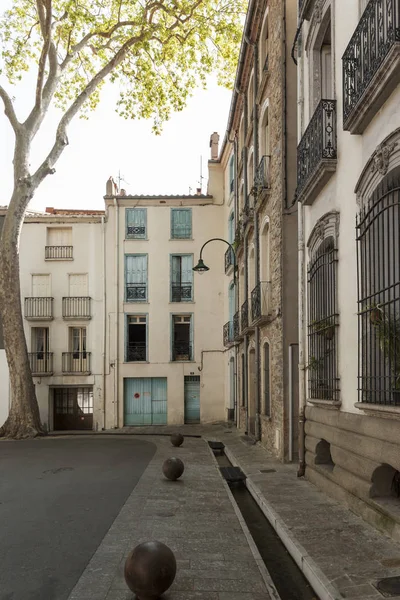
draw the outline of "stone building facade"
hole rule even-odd
[[[299,23],[301,27],[297,48],[299,95],[298,196],[299,206],[299,259],[301,276],[299,281],[300,411],[305,413],[305,449],[300,443],[300,466],[307,478],[385,532],[400,540],[400,438],[399,358],[400,272],[399,243],[400,217],[400,60],[399,13],[398,2],[373,0],[344,3],[333,0],[301,0],[299,4]]]

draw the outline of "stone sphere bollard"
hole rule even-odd
[[[174,481],[178,479],[182,475],[184,471],[184,464],[181,459],[172,457],[168,459],[163,463],[162,470],[165,477],[170,480]]]
[[[162,543],[157,541],[150,541],[138,545],[130,552],[126,560],[124,572],[125,580],[130,590],[135,593],[138,600],[156,600],[171,586],[175,578],[177,568],[175,556],[169,547]]]
[[[181,446],[184,440],[184,438],[182,434],[178,433],[174,434],[172,434],[170,440],[173,446],[177,447]]]

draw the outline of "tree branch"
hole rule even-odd
[[[0,96],[3,101],[4,105],[4,112],[8,119],[16,135],[19,131],[21,125],[17,118],[12,101],[10,97],[4,88],[0,84]]]
[[[36,88],[36,95],[35,108],[40,110],[42,102],[42,91],[45,74],[45,68],[52,40],[51,32],[52,10],[52,0],[37,0],[37,8],[43,39],[43,45],[41,55],[39,60],[37,81]],[[44,11],[44,6],[46,6],[46,11]]]

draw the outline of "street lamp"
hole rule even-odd
[[[200,274],[202,274],[210,270],[208,266],[204,263],[202,258],[203,248],[209,243],[215,241],[221,241],[227,244],[230,248],[232,252],[233,258],[233,264],[234,284],[236,284],[236,272],[237,268],[236,259],[236,255],[233,246],[227,241],[221,238],[212,238],[204,243],[200,250],[200,254],[198,263],[192,270]]]

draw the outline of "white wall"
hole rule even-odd
[[[0,350],[0,426],[4,423],[8,415],[9,405],[9,383],[8,368],[6,359],[5,350]]]

